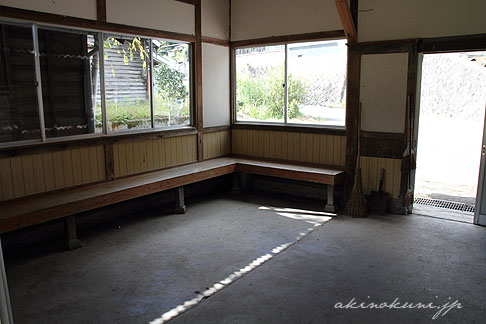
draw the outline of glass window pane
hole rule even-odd
[[[150,87],[149,77],[150,73],[149,40],[138,37],[111,35],[104,35],[104,64],[107,122],[109,131],[115,131],[145,129],[151,128]]]
[[[160,40],[152,40],[152,47],[154,91],[154,115],[155,127],[171,126],[176,125],[189,125],[191,121],[190,118],[190,72],[189,45],[187,44]]]
[[[345,126],[346,84],[347,51],[346,40],[334,40],[317,42],[288,44],[288,123],[296,123],[315,124],[339,126]]]
[[[100,105],[96,106],[100,101],[99,78],[99,58],[98,51],[99,45],[96,33],[80,32],[57,28],[39,27],[38,33],[43,100],[46,137],[59,137],[95,133],[101,132],[101,114]]]
[[[277,46],[267,46],[241,49],[237,49],[235,61],[236,69],[236,103],[237,121],[251,121],[284,122],[284,102],[285,90],[284,86],[285,64],[285,45],[279,45]]]
[[[0,138],[0,142],[6,142],[36,139],[40,139],[40,128],[38,110],[37,90],[35,86],[35,67],[33,51],[32,29],[29,27],[0,23]]]

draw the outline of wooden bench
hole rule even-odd
[[[20,198],[0,203],[0,234],[56,219],[64,218],[67,237],[67,245],[69,250],[79,247],[80,243],[76,236],[75,214],[91,210],[131,199],[166,190],[175,189],[176,193],[175,213],[185,213],[184,192],[184,186],[193,183],[232,173],[246,173],[313,182],[327,185],[327,201],[326,210],[332,212],[336,211],[334,203],[334,186],[344,181],[344,171],[283,163],[228,157],[215,159],[129,177],[91,185],[85,187],[60,190],[30,197]]]

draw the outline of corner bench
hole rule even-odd
[[[75,249],[81,245],[76,235],[75,215],[79,213],[165,190],[176,189],[175,213],[185,213],[184,193],[183,186],[193,183],[236,172],[261,175],[326,184],[327,188],[327,199],[326,211],[335,212],[334,197],[334,186],[344,181],[344,171],[335,169],[329,169],[284,163],[231,157],[223,157],[214,159],[128,177],[111,181],[89,185],[84,187],[67,189],[0,202],[0,234],[56,219],[64,218],[67,237],[67,243],[68,249]]]

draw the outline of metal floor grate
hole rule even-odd
[[[454,210],[464,212],[474,213],[475,211],[475,205],[467,205],[463,203],[454,202],[435,199],[423,198],[415,198],[414,201],[415,204],[430,206],[441,208]]]

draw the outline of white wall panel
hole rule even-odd
[[[408,53],[395,53],[393,54],[385,54],[363,55],[361,59],[361,79],[360,100],[362,104],[361,123],[362,121],[362,130],[368,131],[383,132],[400,133],[404,131],[406,103],[408,57]]]
[[[396,39],[436,37],[486,33],[486,0],[480,0],[406,0],[359,0],[359,6],[358,35],[359,41],[386,40]]]
[[[334,0],[263,0],[232,0],[231,9],[232,10],[231,19],[232,26],[231,33],[232,40],[240,40],[266,37],[336,30],[342,29],[342,27]]]
[[[202,53],[203,111],[203,119],[204,127],[226,125],[230,125],[230,92],[229,69],[229,48],[206,43],[202,43]]]
[[[97,19],[96,0],[86,0],[82,1],[76,0],[54,0],[56,1],[48,0],[0,0],[0,5],[8,6],[23,9],[31,10],[68,16],[77,17],[95,20]]]
[[[128,25],[187,34],[195,34],[195,17],[193,5],[171,0],[107,0],[107,21],[109,22]]]
[[[211,37],[221,39],[228,40],[229,36],[229,0],[202,0],[202,6],[201,11],[202,19],[202,35],[207,37]]]

